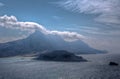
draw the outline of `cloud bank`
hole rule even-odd
[[[5,16],[0,16],[0,27],[10,28],[11,29],[19,29],[23,31],[24,30],[26,30],[30,32],[35,32],[33,31],[38,30],[45,34],[59,35],[61,37],[66,41],[74,41],[84,38],[82,35],[75,32],[63,31],[58,31],[56,30],[52,31],[47,29],[41,25],[37,23],[33,22],[22,22],[18,21],[16,17],[15,16],[11,16],[3,15]]]
[[[96,16],[95,21],[109,25],[113,24],[118,25],[120,25],[120,0],[65,0],[57,3],[60,5],[60,6],[65,8],[66,9],[70,10],[74,12],[76,12],[88,14],[97,14],[97,18]]]

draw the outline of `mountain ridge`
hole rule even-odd
[[[82,53],[86,54],[97,53],[102,53],[103,51],[98,50],[91,47],[85,43],[81,40],[74,41],[72,42],[68,42],[64,40],[59,36],[47,34],[45,34],[37,30],[38,31],[36,31],[32,34],[27,37],[27,38],[14,41],[5,43],[1,43],[0,46],[0,57],[13,56],[26,54],[40,52],[44,51],[48,50],[46,51],[60,50],[64,50],[78,54],[84,54]]]

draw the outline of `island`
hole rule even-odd
[[[49,52],[45,52],[41,54],[36,58],[35,59],[39,60],[52,61],[57,61],[70,62],[83,62],[87,61],[87,60],[80,56],[78,56],[73,53],[67,52],[69,51],[61,50],[54,50],[56,51]]]

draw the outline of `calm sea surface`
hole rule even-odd
[[[84,58],[88,60],[88,62],[56,62],[44,61],[40,61],[32,60],[32,58],[30,57],[18,57],[4,58],[0,58],[0,79],[120,79],[120,65],[118,66],[110,66],[108,65],[110,61],[112,61],[116,62],[120,64],[120,54],[98,54],[96,55],[82,55]]]

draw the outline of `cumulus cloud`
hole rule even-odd
[[[66,41],[73,41],[74,40],[75,41],[79,39],[83,38],[83,36],[75,32],[63,31],[64,32],[58,31],[50,31],[49,33],[54,35],[58,35],[62,37],[63,39],[64,37]]]
[[[116,25],[120,24],[120,0],[65,0],[61,2],[58,2],[59,5],[69,10],[71,10],[75,12],[83,13],[88,14],[98,14],[97,18],[95,18],[95,21],[107,24],[118,24]]]
[[[35,32],[33,31],[38,30],[45,34],[59,35],[60,36],[65,40],[68,41],[74,41],[78,40],[85,37],[83,37],[83,36],[75,32],[63,31],[64,32],[60,31],[56,31],[58,30],[52,31],[47,29],[41,25],[37,23],[33,22],[22,22],[18,21],[16,17],[15,16],[11,16],[3,15],[5,16],[0,16],[0,27],[10,28],[13,29],[28,30],[30,32]]]

